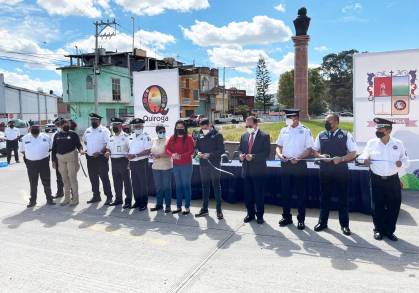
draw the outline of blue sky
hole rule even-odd
[[[83,52],[91,51],[93,44],[94,20],[114,18],[119,23],[117,37],[99,43],[107,49],[130,50],[132,34],[131,16],[135,17],[135,45],[147,49],[148,55],[162,57],[171,56],[189,64],[195,61],[197,65],[217,67],[235,67],[226,69],[227,85],[250,90],[254,89],[254,69],[259,56],[265,56],[272,75],[274,91],[280,74],[293,68],[293,45],[290,37],[294,32],[292,21],[296,17],[298,8],[305,5],[312,20],[309,32],[311,38],[309,50],[309,63],[313,66],[320,64],[324,55],[348,49],[371,52],[419,48],[416,28],[418,24],[419,0],[370,0],[366,1],[320,0],[305,1],[297,0],[158,0],[0,0],[0,72],[4,72],[6,82],[28,88],[61,91],[61,75],[55,68],[66,63],[63,54],[76,53],[75,45]]]

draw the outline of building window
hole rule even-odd
[[[113,101],[119,101],[121,100],[120,85],[120,79],[112,78],[112,97]]]
[[[189,89],[189,84],[190,80],[188,79],[186,79],[185,82],[185,88],[188,89]]]
[[[88,75],[86,78],[86,89],[93,89],[93,81],[92,76]]]
[[[197,90],[193,90],[193,99],[196,101],[200,100],[199,99],[199,91]]]

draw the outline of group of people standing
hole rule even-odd
[[[71,129],[68,121],[61,119],[54,121],[59,129],[51,139],[40,131],[39,125],[32,125],[30,131],[21,141],[21,151],[24,155],[31,187],[31,196],[28,208],[36,204],[37,183],[40,176],[47,198],[47,204],[55,205],[51,192],[49,161],[49,153],[51,149],[52,165],[57,171],[57,193],[55,198],[64,197],[60,205],[77,205],[79,201],[77,174],[80,168],[79,155],[86,155],[88,173],[92,188],[93,197],[86,203],[93,203],[101,201],[99,185],[100,180],[106,197],[105,205],[114,206],[122,205],[123,209],[136,208],[143,212],[148,207],[149,176],[153,176],[156,195],[156,205],[149,210],[184,215],[190,214],[191,188],[194,155],[198,160],[202,187],[202,206],[196,217],[207,216],[210,192],[212,187],[216,203],[216,217],[223,220],[221,193],[221,157],[225,152],[223,135],[206,119],[201,120],[199,134],[192,138],[184,121],[180,120],[176,122],[173,136],[167,137],[164,125],[158,125],[155,129],[157,138],[153,140],[144,130],[144,121],[138,117],[131,121],[131,133],[125,133],[122,119],[113,118],[111,124],[113,134],[101,124],[101,115],[90,113],[91,125],[80,139],[77,133]],[[321,186],[319,222],[313,229],[320,232],[327,228],[331,196],[338,195],[339,221],[343,235],[350,235],[347,186],[349,174],[348,163],[356,158],[357,144],[350,133],[339,128],[339,115],[329,114],[325,120],[325,129],[313,140],[310,130],[300,123],[298,109],[286,109],[287,126],[281,129],[277,142],[276,156],[281,162],[281,194],[283,211],[279,226],[283,227],[293,223],[291,212],[291,197],[296,194],[298,206],[297,229],[305,230],[305,204],[306,200],[305,179],[307,175],[307,162],[314,159],[320,163],[320,180]],[[401,202],[401,192],[398,169],[407,165],[408,159],[402,142],[390,136],[393,122],[378,117],[375,121],[377,126],[376,138],[371,140],[359,158],[371,169],[374,233],[375,239],[380,240],[385,236],[392,240],[398,240],[394,233]],[[258,118],[251,116],[246,119],[246,132],[240,137],[239,158],[242,164],[242,173],[247,214],[244,223],[256,220],[258,224],[264,224],[264,187],[266,183],[267,164],[271,151],[270,136],[259,128]],[[172,177],[176,187],[176,209],[171,209]],[[115,197],[114,198],[109,178],[109,158],[111,162]],[[149,174],[149,158],[152,158],[152,174]]]

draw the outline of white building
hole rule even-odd
[[[39,91],[35,91],[11,85],[4,82],[4,75],[0,72],[0,122],[5,122],[12,119],[22,119],[27,121],[31,120],[45,124],[55,119],[58,114],[58,100],[59,96],[55,95],[51,92],[50,94]]]

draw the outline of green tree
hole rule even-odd
[[[267,109],[273,104],[272,100],[274,95],[268,93],[269,87],[271,83],[270,73],[267,67],[265,59],[261,56],[259,59],[256,70],[256,95],[255,100],[257,105],[264,109],[264,113],[267,113]]]
[[[323,59],[322,66],[322,72],[327,84],[327,91],[326,100],[332,111],[353,110],[353,55],[359,51],[353,49],[351,50],[344,51],[337,53],[327,54]]]
[[[293,107],[294,101],[294,70],[292,70],[284,73],[280,75],[280,76],[278,84],[278,92],[277,90],[278,103],[282,106],[286,108],[290,108]]]

